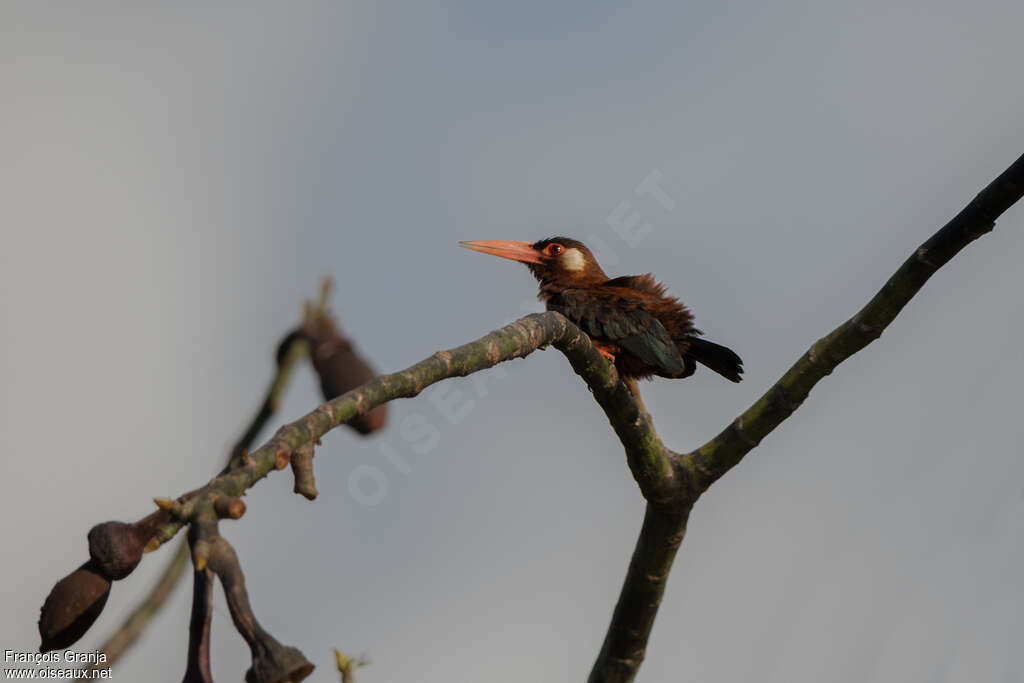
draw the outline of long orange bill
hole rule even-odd
[[[476,251],[504,258],[526,263],[542,264],[541,255],[535,250],[530,242],[497,240],[490,241],[459,241],[459,246]]]

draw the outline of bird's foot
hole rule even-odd
[[[600,343],[593,343],[594,347],[607,359],[614,364],[615,359],[615,355],[602,344]]]

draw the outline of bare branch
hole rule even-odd
[[[500,362],[525,356],[540,348],[553,345],[565,354],[574,369],[589,386],[625,447],[628,462],[645,496],[654,501],[669,501],[677,494],[676,475],[670,453],[662,444],[649,421],[640,412],[628,388],[619,381],[615,369],[594,349],[588,337],[557,312],[528,315],[477,340],[448,351],[441,351],[403,371],[379,376],[283,427],[265,444],[228,468],[202,488],[182,495],[176,502],[183,505],[216,496],[239,496],[276,468],[282,451],[294,458],[332,429],[391,400],[416,396],[428,386],[446,378],[464,376],[493,366]],[[175,517],[158,529],[155,538],[162,543],[173,537],[184,523]]]
[[[648,505],[644,524],[602,648],[589,676],[589,683],[632,682],[644,656],[647,639],[660,603],[661,595],[677,548],[683,537],[688,511],[699,496],[798,408],[813,386],[843,361],[875,340],[931,276],[970,242],[992,230],[995,220],[1024,195],[1024,159],[1023,155],[977,196],[966,208],[915,251],[862,310],[814,345],[758,401],[716,437],[691,453],[672,457],[682,472],[678,478],[682,490],[675,506]]]
[[[99,648],[106,656],[106,662],[89,665],[89,670],[110,667],[136,642],[155,615],[159,613],[183,575],[190,556],[187,540],[183,539],[175,551],[174,555],[160,574],[149,592]],[[294,373],[294,369],[309,355],[309,345],[302,337],[289,335],[279,346],[275,373],[267,389],[265,397],[260,407],[229,453],[228,462],[241,456],[252,444],[274,414]],[[225,501],[240,500],[227,497]],[[238,511],[238,505],[234,503],[234,511]]]
[[[249,645],[252,657],[252,665],[245,677],[246,683],[282,683],[286,681],[298,682],[309,676],[315,667],[296,648],[282,645],[261,627],[252,610],[240,564],[233,548],[222,536],[216,536],[210,540],[209,566],[221,581],[231,617],[237,629]]]
[[[212,673],[210,663],[210,628],[212,613],[213,587],[213,573],[207,569],[194,571],[194,587],[192,608],[189,629],[189,641],[186,671],[182,683],[212,683]]]
[[[1021,157],[984,189],[958,214],[916,250],[909,257],[864,308],[847,321],[818,341],[752,406],[716,437],[683,458],[684,467],[693,475],[699,492],[705,490],[797,409],[817,382],[829,374],[842,362],[875,340],[936,271],[971,242],[992,230],[996,219],[1021,198],[1024,188],[1024,156]]]
[[[609,681],[632,681],[644,658],[648,639],[662,598],[673,561],[684,536],[689,510],[687,506],[658,506],[648,502],[641,531],[603,645],[588,679],[590,683]]]

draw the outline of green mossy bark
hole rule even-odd
[[[235,457],[224,471],[204,487],[178,498],[183,504],[214,495],[239,496],[275,469],[278,451],[294,453],[315,443],[330,430],[391,400],[414,397],[431,385],[446,378],[466,376],[505,361],[523,357],[546,346],[555,346],[568,358],[574,370],[589,386],[623,444],[630,467],[644,495],[654,501],[669,501],[677,491],[672,454],[662,444],[649,420],[642,414],[628,389],[620,382],[615,370],[591,344],[589,337],[558,313],[550,312],[526,316],[477,340],[446,351],[441,351],[402,371],[378,376],[360,387],[320,406],[306,415],[280,429],[267,443],[243,457]],[[175,518],[158,529],[157,538],[164,543],[174,536],[184,523]]]
[[[694,494],[698,495],[739,462],[741,458],[795,411],[806,398],[816,383],[829,374],[843,361],[864,348],[878,337],[934,273],[970,243],[993,229],[995,220],[1019,199],[1024,191],[1024,155],[1018,159],[948,223],[917,249],[858,313],[817,342],[757,401],[716,437],[696,450],[682,457],[682,464],[695,485]]]
[[[689,508],[676,506],[664,506],[648,503],[641,531],[601,650],[588,679],[588,683],[614,683],[633,680],[645,656],[647,644],[675,556],[684,537]]]

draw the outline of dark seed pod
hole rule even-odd
[[[245,678],[246,683],[288,683],[301,681],[310,675],[314,669],[314,665],[307,660],[298,649],[288,646],[283,646],[275,642],[271,646],[254,653],[251,667],[247,672]]]
[[[142,533],[136,525],[115,521],[110,521],[95,526],[88,532],[89,551],[94,565],[102,575],[111,580],[119,580],[129,575],[141,560],[148,538],[141,538]]]
[[[101,613],[109,595],[111,582],[98,571],[91,560],[57,582],[43,604],[38,625],[42,641],[39,649],[41,653],[67,648],[76,642],[85,634]]]
[[[325,344],[318,348],[313,357],[314,366],[320,378],[322,392],[325,400],[330,400],[364,384],[375,376],[374,372],[352,349],[350,344],[346,342],[344,346],[338,346]],[[349,421],[348,425],[361,434],[366,435],[383,428],[386,424],[387,416],[387,407],[383,404],[363,415],[358,416]]]
[[[330,400],[362,385],[376,376],[375,370],[357,353],[350,341],[339,332],[333,320],[321,314],[306,321],[303,329],[311,345],[313,366],[319,377],[324,400]],[[346,424],[361,434],[370,434],[383,428],[387,421],[387,406],[381,405],[366,414],[354,418]]]

